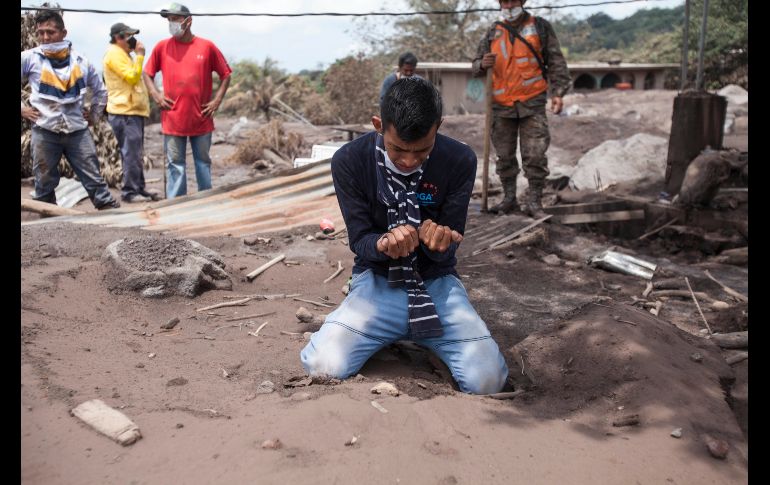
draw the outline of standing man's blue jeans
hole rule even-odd
[[[186,145],[188,137],[182,136],[164,135],[164,144],[167,160],[167,176],[166,197],[170,199],[187,194],[186,165]],[[212,132],[206,134],[189,137],[194,161],[198,191],[211,189],[211,159],[209,153],[211,144]]]
[[[108,114],[108,121],[112,128],[117,140],[121,153],[123,165],[123,183],[121,197],[125,200],[130,200],[131,197],[145,194],[145,183],[143,165],[144,116],[135,115],[122,115]]]
[[[354,276],[351,282],[349,295],[336,310],[329,314],[319,331],[314,333],[300,356],[303,367],[311,375],[325,375],[343,379],[355,374],[371,356],[384,347],[398,340],[411,339],[409,335],[407,294],[405,288],[390,288],[386,278],[367,270]],[[429,348],[448,366],[461,391],[476,394],[485,394],[499,392],[506,382],[508,371],[504,358],[484,323],[469,302],[467,294],[460,280],[452,274],[424,281],[443,326],[444,335],[440,337],[413,340],[418,344]]]
[[[94,143],[88,128],[70,133],[58,133],[33,125],[31,136],[31,153],[33,161],[33,169],[35,177],[35,200],[56,204],[55,190],[60,180],[60,173],[58,167],[60,160],[63,154],[87,192],[90,199],[97,209],[113,203],[114,199],[99,171],[99,164]]]

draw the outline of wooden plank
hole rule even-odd
[[[616,211],[629,209],[628,202],[621,200],[617,200],[615,201],[591,202],[587,203],[569,204],[556,205],[543,208],[543,211],[548,214],[559,215],[571,214],[594,213]]]
[[[747,348],[748,346],[748,331],[743,331],[741,332],[735,332],[724,334],[711,334],[711,340],[722,348],[734,349]]]
[[[60,207],[56,205],[32,199],[27,199],[21,198],[21,210],[37,213],[43,216],[49,217],[73,215],[80,215],[85,213],[79,210]]]
[[[559,216],[554,216],[554,221],[563,224],[574,224],[619,221],[637,220],[646,218],[644,210],[631,210],[629,211],[619,211],[599,213],[577,214],[571,214]]]

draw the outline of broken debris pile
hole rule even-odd
[[[111,288],[141,292],[143,297],[164,297],[176,294],[191,298],[209,289],[232,290],[232,281],[225,269],[225,262],[219,254],[194,241],[185,239],[144,237],[121,239],[112,243],[106,248],[105,257],[111,265],[110,277],[114,282]]]
[[[302,135],[298,133],[285,131],[282,123],[278,120],[274,120],[269,123],[261,126],[257,130],[247,131],[244,135],[250,135],[245,140],[238,144],[235,152],[228,160],[233,163],[244,164],[252,164],[253,170],[262,170],[285,169],[291,167],[291,161],[300,154],[304,143]]]

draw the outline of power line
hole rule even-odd
[[[253,17],[305,17],[320,16],[343,17],[390,16],[441,15],[447,15],[465,13],[499,12],[497,8],[475,8],[477,9],[416,11],[406,12],[369,12],[361,13],[327,12],[279,13],[259,13],[239,12],[217,13],[194,13],[193,16],[200,17],[206,16],[211,17],[236,16]],[[159,15],[161,11],[104,10],[98,9],[82,9],[47,7],[27,7],[21,6],[21,11],[48,11],[105,14],[150,14]],[[644,2],[656,2],[665,0],[608,0],[592,3],[578,3],[558,5],[528,6],[527,10],[540,9],[557,9],[573,7],[588,7],[615,4],[622,4]]]

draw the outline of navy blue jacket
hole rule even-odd
[[[337,197],[347,229],[350,249],[356,254],[353,275],[369,269],[386,277],[390,257],[376,250],[376,242],[387,230],[387,207],[377,200],[375,145],[378,134],[372,131],[341,147],[333,156],[331,166],[333,179]],[[474,183],[477,165],[476,155],[466,144],[437,133],[435,144],[427,161],[422,164],[423,174],[418,190],[418,197],[422,220],[430,219],[464,234],[468,207]],[[454,268],[457,262],[455,254],[458,245],[453,242],[445,253],[430,251],[421,242],[417,252],[416,269],[425,280],[448,274],[457,274]]]

